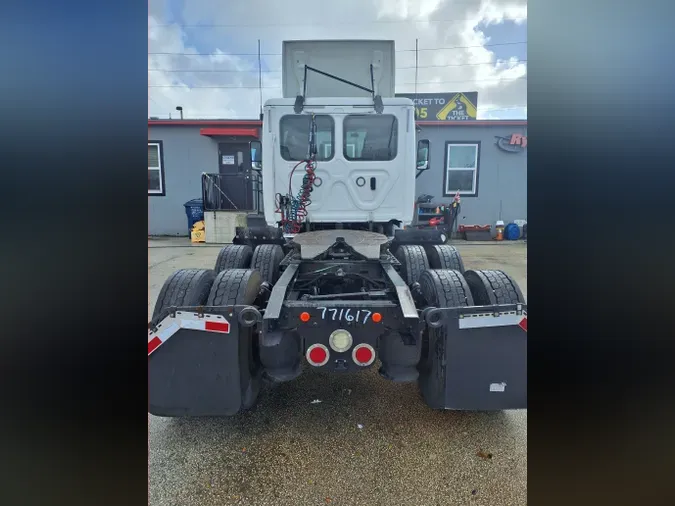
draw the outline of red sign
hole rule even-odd
[[[496,143],[499,148],[505,151],[510,152],[519,152],[526,148],[527,144],[527,136],[520,134],[514,134],[506,137],[496,136],[497,141]]]

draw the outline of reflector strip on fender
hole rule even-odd
[[[180,329],[185,329],[224,333],[230,333],[230,324],[223,316],[205,314],[201,316],[195,313],[190,313],[177,311],[175,316],[168,316],[159,323],[155,331],[149,331],[148,342],[148,356],[154,352],[159,346],[165,342]]]
[[[459,318],[459,328],[462,329],[509,326],[517,325],[527,332],[527,316],[525,312],[518,314],[514,311],[509,313],[502,313],[496,316],[492,314],[464,315]]]

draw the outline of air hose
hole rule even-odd
[[[310,195],[313,190],[316,177],[315,172],[315,162],[311,160],[302,160],[295,165],[292,170],[289,177],[289,189],[288,194],[284,196],[277,194],[277,207],[276,212],[281,213],[281,224],[284,233],[293,234],[299,233],[306,218],[308,213],[307,208],[311,203]],[[296,168],[305,163],[305,174],[303,178],[301,186],[296,196],[292,195],[292,178]]]

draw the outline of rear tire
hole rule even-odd
[[[279,278],[279,266],[284,257],[284,253],[281,246],[274,244],[264,244],[256,246],[251,261],[251,269],[257,270],[261,273],[262,280],[273,284]]]
[[[259,271],[244,269],[233,269],[223,271],[217,275],[213,283],[207,302],[207,306],[219,306],[252,305],[258,296],[262,280]],[[257,334],[253,332],[254,327],[245,327],[239,326],[239,364],[242,405],[240,409],[245,410],[251,408],[256,402],[260,389],[262,371],[258,357],[258,347]],[[211,312],[218,314],[224,314],[228,312],[227,306],[220,310],[214,308]],[[237,325],[236,321],[231,324]]]
[[[442,245],[434,245],[426,248],[426,251],[429,263],[431,269],[446,269],[455,270],[464,273],[465,269],[461,256],[457,249],[453,246],[444,244]]]
[[[423,397],[427,405],[434,409],[443,409],[445,404],[445,369],[443,365],[445,356],[446,330],[445,325],[438,328],[427,327],[423,335],[421,358],[418,366],[419,374],[418,384]],[[420,277],[420,285],[422,293],[429,307],[463,307],[475,305],[469,286],[461,273],[453,270],[425,270]]]
[[[227,269],[248,269],[251,264],[251,260],[253,253],[251,246],[245,245],[230,244],[225,246],[221,249],[217,258],[214,270],[219,273]]]
[[[401,275],[404,280],[409,286],[418,281],[422,273],[429,268],[429,262],[425,251],[423,247],[418,245],[403,245],[397,248],[394,255],[401,264]]]
[[[166,280],[159,293],[153,312],[153,320],[159,316],[164,310],[170,307],[181,306],[200,306],[205,304],[208,298],[210,290],[216,276],[214,270],[200,269],[182,269],[175,272]]]
[[[502,271],[494,270],[468,270],[464,274],[476,304],[477,305],[486,305],[509,304],[525,303],[525,299],[520,289],[515,281],[508,275]]]

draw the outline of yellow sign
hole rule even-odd
[[[450,100],[446,104],[436,115],[437,120],[447,121],[475,120],[477,116],[476,106],[462,93],[458,93]]]

